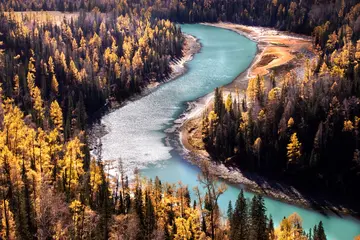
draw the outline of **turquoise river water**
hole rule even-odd
[[[109,133],[102,138],[104,159],[116,159],[120,157],[124,160],[125,167],[129,174],[137,167],[141,169],[142,175],[154,179],[156,175],[163,181],[175,183],[181,181],[191,189],[198,184],[197,179],[199,168],[191,164],[184,158],[177,134],[172,131],[174,123],[187,108],[187,103],[195,100],[211,92],[217,87],[228,84],[233,80],[250,65],[256,53],[256,43],[234,32],[214,27],[199,25],[182,25],[182,31],[197,37],[202,45],[201,52],[195,55],[194,59],[187,63],[188,72],[177,79],[162,85],[148,95],[127,104],[123,107],[103,117],[102,122]],[[325,215],[271,199],[265,197],[265,202],[268,214],[271,214],[276,225],[286,216],[296,212],[302,217],[305,229],[311,228],[322,219],[329,240],[350,240],[360,233],[360,222],[350,217],[341,217],[333,215]],[[228,189],[220,199],[220,206],[224,214],[230,200],[234,203],[240,190],[241,186],[228,184]],[[252,197],[251,193],[246,192],[246,197]]]

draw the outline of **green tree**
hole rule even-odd
[[[246,199],[245,199],[243,190],[241,190],[238,196],[233,213],[230,224],[230,239],[235,240],[243,240],[248,239],[249,235],[249,220],[248,205]]]
[[[251,224],[250,231],[250,239],[259,240],[266,240],[268,239],[267,230],[267,225],[266,208],[264,202],[264,200],[262,196],[257,196],[255,195],[252,200],[251,208],[250,213]]]

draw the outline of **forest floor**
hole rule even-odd
[[[326,215],[330,213],[352,215],[357,216],[356,213],[339,204],[330,202],[326,200],[321,196],[308,196],[311,195],[299,191],[293,187],[278,181],[268,179],[257,174],[243,171],[233,166],[226,164],[213,161],[204,147],[201,130],[202,115],[205,109],[212,109],[213,92],[191,104],[192,107],[187,114],[187,118],[184,122],[180,129],[180,140],[185,150],[187,157],[195,164],[199,164],[199,160],[207,160],[211,162],[213,174],[234,184],[241,184],[248,191],[302,207],[316,210]],[[304,66],[307,59],[312,59],[316,56],[312,44],[310,37],[284,32],[277,31],[273,29],[258,27],[253,27],[228,23],[221,23],[211,24],[205,23],[208,25],[228,29],[236,32],[256,42],[258,46],[258,52],[249,68],[238,76],[233,82],[223,87],[224,96],[230,93],[234,94],[236,89],[242,94],[246,90],[249,79],[260,75],[264,75],[267,82],[266,86],[270,85],[268,79],[270,71],[274,74],[277,80],[277,84],[281,86],[281,76],[291,71],[295,72],[300,79],[304,74]]]

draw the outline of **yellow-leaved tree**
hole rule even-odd
[[[62,185],[67,193],[71,195],[72,191],[75,190],[79,183],[79,178],[84,174],[83,165],[83,161],[84,155],[82,151],[83,144],[77,136],[74,139],[68,142],[66,148],[65,152],[65,156],[59,161],[60,169],[60,177],[62,181]]]
[[[41,92],[39,88],[35,85],[35,76],[36,70],[34,64],[35,61],[33,57],[30,57],[29,64],[28,63],[27,83],[30,94],[35,112],[35,117],[38,124],[40,124],[44,118],[45,110],[43,105],[43,101],[41,97]],[[31,51],[31,55],[34,56],[34,54],[32,50]]]
[[[258,75],[256,78],[253,78],[249,80],[248,87],[246,93],[250,102],[253,103],[257,100],[258,101],[261,103],[262,103],[264,99],[265,89],[265,83],[264,77]]]
[[[59,105],[57,101],[55,100],[51,103],[50,110],[50,114],[51,120],[55,127],[59,132],[63,130],[63,119],[62,110]]]
[[[99,186],[100,186],[102,182],[101,170],[100,166],[97,164],[95,159],[94,158],[91,160],[90,167],[90,185],[92,193],[93,196],[91,197],[95,198],[95,193],[99,190]]]
[[[284,218],[281,222],[279,227],[275,230],[275,233],[276,239],[281,240],[306,240],[307,238],[303,233],[302,223],[302,219],[301,218],[297,213],[292,213],[288,218]]]
[[[10,209],[8,200],[3,199],[0,203],[1,224],[1,228],[0,237],[2,239],[10,239],[8,240],[16,239],[15,231],[16,229],[14,218],[13,214]]]
[[[50,74],[51,78],[51,89],[54,94],[57,95],[59,90],[59,88],[58,90],[59,84],[56,77],[54,63],[53,59],[50,55],[48,62],[48,70]]]
[[[35,76],[36,70],[34,64],[35,61],[33,57],[30,57],[30,59],[28,65],[27,82],[28,87],[30,92],[30,95],[32,95],[31,93],[33,88],[35,87]],[[31,50],[32,54],[33,56],[33,53]]]
[[[287,146],[287,151],[288,163],[290,163],[297,162],[301,156],[301,144],[298,139],[297,134],[298,133],[293,133],[290,139],[290,141],[288,145]]]
[[[41,96],[41,92],[39,88],[38,87],[34,87],[33,92],[32,90],[32,95],[33,107],[35,111],[36,115],[36,120],[40,123],[43,121],[45,113],[44,104]]]
[[[229,93],[225,101],[225,108],[227,112],[230,112],[232,109],[232,95],[233,94]]]

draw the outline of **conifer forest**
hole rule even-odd
[[[360,240],[360,0],[0,0],[0,239],[11,240],[41,239],[184,240],[310,240]],[[137,131],[150,136],[136,138],[136,144],[151,147],[155,140],[166,150],[163,158],[163,149],[150,149],[157,158],[146,171],[141,164],[120,154],[110,160],[106,151],[117,149],[128,141],[127,150],[140,157],[142,153],[130,144],[133,136],[124,132],[109,142],[105,137],[117,125],[135,130],[134,124],[126,126],[126,121],[135,122],[146,122]],[[317,208],[271,195],[261,189],[267,181],[272,183],[268,190],[274,192],[273,185],[284,186],[317,204]],[[223,64],[225,57],[253,48],[230,62],[236,63],[241,58],[247,59],[242,69],[228,70],[239,65]],[[240,41],[236,48],[225,51],[218,39],[224,33],[231,41]],[[126,107],[127,114],[121,113],[109,128],[102,119]],[[256,189],[246,181],[231,182],[233,171],[256,182]],[[197,114],[188,114],[195,99],[208,99],[197,107]],[[167,158],[186,169],[160,167]],[[161,98],[168,84],[173,84],[168,99]],[[192,80],[183,93],[182,81],[188,76]],[[106,129],[99,135],[91,130],[100,125]],[[233,83],[215,82],[229,75]],[[177,128],[176,133],[164,130],[164,126]],[[168,106],[181,96],[185,98],[174,106]],[[278,216],[282,209],[291,209],[289,214]],[[271,203],[275,201],[283,207],[275,209]],[[162,113],[174,108],[172,116]],[[185,142],[181,139],[195,132]],[[196,94],[201,83],[201,94]],[[208,68],[204,59],[210,59]],[[180,120],[185,128],[177,126]],[[231,173],[224,177],[223,171]]]

